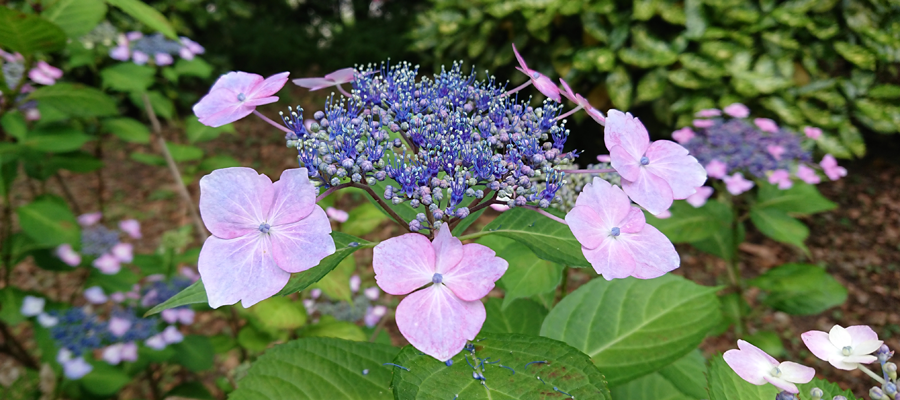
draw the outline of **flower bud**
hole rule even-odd
[[[886,363],[885,363],[883,367],[883,371],[887,373],[889,378],[892,380],[896,380],[897,378],[897,366],[895,363],[890,362]]]
[[[897,386],[893,383],[892,382],[888,382],[884,385],[883,389],[886,394],[892,398],[894,398],[898,391],[898,390]]]
[[[888,346],[883,344],[874,354],[878,359],[880,363],[884,363],[893,356],[894,352],[890,350]]]
[[[824,394],[823,390],[817,387],[814,387],[814,388],[810,390],[810,395],[812,399],[813,400],[820,400],[824,395]]]
[[[886,399],[884,393],[880,388],[876,387],[872,387],[869,392],[869,395],[872,400],[881,400]]]

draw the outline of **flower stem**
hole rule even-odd
[[[860,364],[858,364],[858,369],[862,371],[868,375],[881,384],[885,383],[884,379],[876,374],[872,371]]]
[[[345,96],[349,98],[350,98],[353,96],[344,89],[342,87],[340,84],[336,85],[336,86],[338,90],[339,91]]]
[[[555,121],[561,120],[569,116],[582,109],[583,107],[584,106],[580,105],[571,110],[553,119]]]
[[[409,233],[409,227],[405,220],[401,217],[379,196],[368,185],[359,183],[350,183],[349,186],[359,188],[365,190],[387,213],[405,230]]]
[[[568,225],[566,221],[565,220],[554,215],[538,207],[527,205],[523,206],[518,206],[520,207],[533,210],[553,220],[563,224]]]
[[[506,96],[508,96],[517,92],[527,87],[532,84],[532,80],[530,79],[523,84],[517,87],[502,95],[501,96],[501,97]]]
[[[328,189],[324,192],[318,196],[316,198],[316,203],[320,202],[322,200],[335,191],[339,190],[343,188],[349,187],[353,185],[352,183],[343,183],[345,184],[340,184],[336,186],[333,186]]]
[[[286,133],[291,133],[292,131],[284,126],[280,124],[277,123],[254,109],[253,113],[264,121],[273,126],[281,130]]]
[[[608,169],[588,169],[566,170],[562,170],[562,172],[573,174],[591,174],[612,173],[616,173],[616,169],[610,168]]]

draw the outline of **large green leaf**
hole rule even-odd
[[[78,130],[68,126],[52,126],[39,128],[31,132],[25,140],[21,141],[21,145],[29,147],[37,151],[59,153],[68,152],[80,149],[84,144],[92,139],[92,137]]]
[[[584,267],[590,265],[584,257],[581,250],[581,245],[574,236],[568,226],[552,220],[534,211],[522,208],[513,208],[503,213],[478,233],[464,237],[470,239],[492,234],[499,235],[513,239],[524,244],[534,252],[540,258],[565,265],[576,267]]]
[[[238,389],[230,394],[229,399],[234,400],[250,399],[289,400],[347,399],[372,400],[392,398],[388,385],[391,379],[391,367],[382,365],[392,360],[397,353],[396,348],[382,344],[350,341],[331,338],[303,338],[279,345],[269,350],[252,364],[246,376],[239,381]]]
[[[151,29],[157,31],[174,40],[178,40],[175,30],[167,19],[155,9],[139,0],[106,0],[108,4],[119,8],[124,12],[147,26]]]
[[[100,71],[103,87],[123,92],[143,92],[153,84],[155,73],[155,69],[149,66],[132,63],[117,63]]]
[[[836,396],[843,396],[849,400],[856,400],[857,398],[850,389],[841,389],[837,384],[816,378],[807,383],[797,385],[801,395],[804,399],[808,393],[809,394],[811,389],[816,388],[823,390],[824,394],[821,399],[832,399]]]
[[[716,356],[710,362],[708,377],[708,385],[710,400],[750,400],[773,399],[781,391],[774,386],[768,384],[757,386],[746,381],[736,374],[727,364],[721,356]]]
[[[110,365],[102,361],[91,363],[93,369],[79,381],[82,387],[88,392],[98,396],[105,397],[111,396],[117,393],[123,387],[131,381],[130,377],[120,369]]]
[[[482,328],[482,332],[515,333],[537,336],[540,332],[541,325],[548,312],[546,308],[534,301],[529,299],[520,299],[513,301],[506,308],[502,308],[502,300],[495,298],[488,298],[485,303],[486,313],[486,317],[485,322]]]
[[[207,336],[199,335],[187,335],[182,342],[172,345],[175,350],[174,361],[191,371],[195,372],[208,370],[213,367],[215,353],[211,342]]]
[[[389,219],[387,215],[372,203],[367,202],[360,204],[356,207],[350,210],[347,221],[343,224],[341,230],[350,235],[359,236],[372,232],[383,222]]]
[[[663,368],[696,348],[707,334],[719,321],[721,314],[715,293],[719,288],[700,286],[679,276],[670,274],[650,280],[628,279],[608,281],[595,279],[564,298],[545,318],[540,335],[567,342],[592,357],[595,364],[604,372],[612,386],[620,385]]]
[[[150,142],[150,130],[146,125],[132,118],[123,117],[121,118],[113,118],[102,120],[103,132],[111,133],[128,142],[146,144]]]
[[[762,298],[762,302],[776,309],[795,315],[813,315],[821,313],[830,308],[843,304],[847,297],[848,290],[822,268],[816,265],[788,263],[769,270],[748,283],[757,287],[768,293]]]
[[[51,86],[44,86],[31,93],[29,98],[37,101],[41,104],[49,106],[71,117],[85,118],[114,115],[118,113],[115,101],[110,97],[97,89],[77,84],[58,83]]]
[[[497,284],[505,290],[503,305],[504,310],[516,299],[529,297],[550,291],[556,288],[561,282],[563,266],[537,257],[528,247],[521,243],[513,241],[497,252],[497,256],[509,262],[509,267]]]
[[[637,400],[698,400],[707,398],[706,383],[706,361],[699,350],[695,350],[661,370],[616,387],[611,389],[614,398],[618,399]]]
[[[560,391],[567,393],[577,399],[611,399],[604,376],[586,355],[564,343],[543,337],[515,334],[482,332],[474,343],[474,352],[463,351],[452,358],[452,365],[448,365],[420,352],[411,346],[407,346],[398,354],[393,363],[405,367],[395,369],[392,383],[395,399],[533,399],[566,398]],[[473,377],[476,372],[471,363],[484,378],[483,382]]]
[[[786,190],[778,189],[776,185],[768,184],[761,184],[759,188],[757,202],[754,206],[758,208],[769,208],[779,210],[789,214],[802,215],[806,215],[829,210],[836,208],[836,204],[827,199],[818,191],[814,185],[795,182],[793,186]]]
[[[43,17],[59,26],[70,38],[77,38],[91,31],[103,19],[106,14],[107,8],[106,4],[100,0],[56,0],[49,5],[42,13]]]
[[[45,246],[55,246],[66,243],[75,245],[80,242],[80,229],[72,212],[63,202],[50,199],[41,199],[20,207],[16,211],[22,230],[39,244]]]
[[[767,236],[775,240],[783,243],[792,244],[808,252],[804,242],[809,235],[809,230],[807,226],[800,221],[791,217],[783,211],[772,208],[765,208],[751,207],[750,214],[751,220],[760,231]]]
[[[51,52],[63,49],[66,44],[66,34],[60,27],[49,21],[36,15],[28,15],[4,6],[0,10],[0,48],[27,55],[39,52]]]
[[[708,238],[720,230],[729,228],[720,224],[717,216],[730,213],[727,205],[714,200],[708,202],[700,208],[696,208],[684,201],[675,201],[670,209],[671,216],[664,219],[656,218],[652,214],[646,213],[647,222],[661,231],[674,243],[694,242]]]
[[[185,305],[200,303],[208,303],[205,288],[201,280],[198,280],[183,290],[162,303],[149,310],[144,317],[159,313],[164,310],[179,307]]]

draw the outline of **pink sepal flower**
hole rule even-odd
[[[835,157],[830,154],[826,154],[820,162],[820,166],[823,168],[824,172],[829,179],[833,181],[837,180],[847,175],[847,171],[844,167],[840,167],[837,163]]]
[[[128,45],[126,44],[124,45],[120,45],[115,47],[110,50],[109,55],[112,59],[123,61],[127,61],[131,57],[131,53]]]
[[[768,178],[768,182],[772,184],[777,184],[779,189],[784,190],[788,189],[792,187],[793,183],[790,177],[790,174],[787,170],[781,169],[770,172]]]
[[[671,217],[672,215],[670,210],[666,210],[654,216],[658,219],[667,219]]]
[[[216,170],[200,179],[200,213],[206,226],[212,234],[203,245],[198,260],[199,272],[206,289],[210,307],[215,308],[241,301],[245,308],[274,295],[284,287],[292,273],[300,272],[316,266],[325,257],[335,252],[335,245],[331,235],[331,226],[323,209],[315,204],[317,189],[309,180],[307,170],[303,168],[284,170],[279,181],[273,183],[269,178],[249,168],[236,167]]]
[[[828,333],[820,331],[807,331],[800,336],[809,350],[818,358],[829,363],[836,368],[844,370],[854,370],[861,364],[869,364],[876,361],[877,357],[870,354],[877,350],[883,343],[869,326],[860,325],[844,328],[836,324]]]
[[[170,324],[180,323],[184,325],[191,325],[194,321],[195,315],[195,311],[189,308],[179,308],[175,309],[170,309],[164,310],[161,314],[162,319],[166,322]]]
[[[182,342],[185,336],[178,330],[176,326],[171,325],[166,327],[160,335],[164,341],[168,344],[173,344]]]
[[[387,307],[380,305],[376,305],[376,306],[368,308],[365,314],[364,318],[364,322],[367,327],[373,327],[378,324],[381,319],[387,312]]]
[[[690,196],[685,201],[696,208],[702,207],[708,200],[714,191],[712,187],[706,186],[702,186],[698,188],[696,193]]]
[[[772,120],[767,118],[754,118],[754,124],[761,130],[765,132],[776,133],[779,128],[777,124]]]
[[[62,70],[59,69],[50,65],[44,61],[38,61],[35,68],[29,71],[28,75],[31,80],[42,85],[52,85],[56,83],[56,80],[61,78],[63,74]]]
[[[157,53],[154,55],[154,59],[155,63],[159,66],[162,66],[171,65],[174,61],[173,57],[170,54],[166,53]]]
[[[139,220],[131,219],[126,220],[119,221],[119,226],[120,230],[124,232],[132,238],[135,239],[141,239],[142,237]]]
[[[108,329],[110,333],[117,337],[121,337],[131,328],[132,324],[130,320],[123,318],[115,317],[111,317],[108,324]]]
[[[142,33],[138,31],[130,31],[125,34],[125,37],[127,41],[135,41],[143,37]]]
[[[43,327],[47,328],[52,327],[58,324],[59,318],[51,315],[47,313],[41,313],[36,318],[39,324]]]
[[[607,148],[610,152],[612,167],[622,176],[622,187],[631,199],[655,215],[669,208],[675,199],[684,199],[693,194],[708,178],[705,170],[694,157],[688,155],[688,150],[674,142],[666,140],[650,142],[648,132],[640,120],[627,113],[613,109],[609,111],[604,132],[604,140]]]
[[[483,325],[486,314],[480,299],[487,295],[508,267],[508,263],[495,255],[494,250],[479,244],[464,244],[453,236],[445,223],[430,242],[425,235],[411,233],[389,239],[375,246],[373,260],[376,282],[381,289],[392,295],[409,295],[401,301],[396,310],[397,326],[405,338],[417,349],[441,361],[446,361],[462,350],[468,340],[473,340]],[[421,290],[414,291],[430,282],[431,286]]]
[[[78,357],[66,361],[62,363],[64,376],[69,379],[76,380],[80,379],[92,371],[93,367],[85,361],[83,357]]]
[[[143,52],[139,51],[134,51],[132,54],[132,60],[135,64],[142,65],[146,64],[149,60],[149,55]]]
[[[319,90],[328,87],[336,86],[341,84],[353,82],[356,78],[358,72],[353,68],[343,68],[325,75],[324,77],[302,78],[292,80],[293,83],[302,87],[307,88],[311,91]]]
[[[349,286],[351,290],[351,292],[355,294],[355,293],[359,291],[361,284],[361,279],[359,275],[353,274],[349,279]]]
[[[724,112],[729,115],[736,118],[745,118],[749,116],[750,112],[749,108],[744,105],[740,103],[733,103],[723,109]]]
[[[370,300],[373,301],[377,300],[380,296],[380,292],[381,292],[379,288],[375,286],[367,288],[363,291],[364,295]]]
[[[92,287],[85,289],[83,294],[88,303],[93,304],[101,304],[106,303],[109,299],[100,286],[92,286]]]
[[[562,95],[584,109],[591,118],[601,125],[605,125],[605,118],[601,112],[593,107],[584,97],[577,93],[574,93],[566,81],[561,78],[559,79],[564,89]]]
[[[611,158],[610,155],[606,154],[602,154],[597,156],[597,160],[600,162],[607,163],[611,162]]]
[[[702,118],[708,118],[720,116],[722,114],[721,110],[717,109],[703,109],[694,114],[696,115],[695,116]]]
[[[534,70],[529,69],[526,63],[517,50],[515,44],[512,45],[515,56],[519,63],[519,67],[515,68],[526,74],[532,82],[536,89],[549,98],[561,103],[561,99],[559,89],[548,77]]]
[[[696,119],[692,122],[695,127],[702,128],[707,128],[711,127],[715,125],[715,121],[707,119]]]
[[[786,151],[784,147],[779,145],[770,145],[768,146],[767,147],[767,152],[771,155],[777,160],[781,160],[781,157],[784,153]]]
[[[112,365],[117,365],[123,361],[133,362],[137,360],[137,345],[133,342],[126,343],[116,343],[105,348],[102,354],[102,359]]]
[[[797,169],[796,176],[800,179],[809,184],[816,184],[820,183],[821,179],[814,169],[807,166],[803,164],[799,164]]]
[[[347,221],[349,217],[349,213],[343,210],[337,209],[329,206],[326,210],[326,214],[330,219],[340,223],[343,223]]]
[[[632,206],[631,202],[621,189],[596,176],[592,183],[586,185],[576,200],[576,206],[566,215],[565,219],[574,235],[581,245],[584,256],[596,271],[608,280],[624,278],[630,276],[642,279],[649,279],[659,277],[679,266],[680,258],[673,245],[658,229],[646,223],[643,212],[638,208]]]
[[[808,383],[815,377],[815,370],[809,367],[789,361],[779,363],[777,360],[755,346],[743,340],[738,340],[738,346],[739,350],[733,349],[725,352],[724,359],[734,372],[747,382],[758,386],[769,383],[783,390],[794,394],[799,393],[796,383]]]
[[[100,221],[102,217],[102,212],[95,212],[83,214],[77,217],[77,222],[83,227],[88,227],[93,225]]]
[[[716,159],[712,159],[706,166],[705,169],[709,177],[717,179],[723,179],[727,174],[727,164]]]
[[[72,267],[78,266],[81,262],[81,256],[73,249],[71,245],[67,244],[62,244],[57,247],[55,251],[56,255],[66,264]]]
[[[821,136],[823,132],[820,128],[807,126],[805,127],[804,128],[804,132],[807,137],[811,139],[816,140]]]
[[[133,261],[133,245],[129,243],[118,243],[110,249],[110,253],[119,261],[125,263],[129,263]]]
[[[671,137],[680,144],[684,144],[688,142],[695,137],[694,131],[689,127],[685,127],[680,129],[673,132]]]
[[[145,340],[144,344],[148,347],[157,350],[164,350],[167,345],[166,341],[163,338],[161,334],[157,334],[152,336]]]
[[[99,270],[104,274],[111,275],[115,274],[119,272],[121,268],[119,259],[109,253],[105,253],[93,261],[93,266]]]
[[[751,181],[745,179],[742,173],[738,172],[730,176],[726,176],[723,180],[726,185],[726,190],[733,195],[738,195],[751,189],[755,184]]]
[[[242,119],[253,112],[257,106],[272,103],[279,99],[273,95],[283,88],[288,79],[289,71],[273,75],[265,79],[260,75],[237,71],[228,73],[220,77],[212,87],[209,93],[193,106],[193,110],[200,122],[208,126],[217,127]]]

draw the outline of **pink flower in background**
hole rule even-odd
[[[109,346],[103,350],[102,357],[103,360],[112,365],[118,365],[120,362],[125,361],[132,362],[137,360],[137,345],[133,342],[126,343],[117,343]]]
[[[126,220],[119,221],[119,229],[134,239],[141,239],[142,237],[139,220],[131,219]]]
[[[164,329],[162,333],[160,334],[166,344],[173,344],[182,342],[184,338],[183,334],[174,326],[170,325]]]
[[[110,253],[119,261],[125,263],[129,263],[133,261],[133,245],[129,243],[118,243],[110,249]]]
[[[292,82],[297,85],[302,87],[307,88],[311,91],[319,90],[328,87],[336,86],[341,84],[353,82],[356,78],[357,71],[353,68],[343,68],[327,74],[323,77],[304,78],[294,79]]]
[[[310,295],[312,299],[317,299],[321,296],[322,292],[322,290],[318,288],[315,288],[310,291]]]
[[[769,183],[773,184],[777,184],[779,189],[784,190],[788,189],[792,187],[793,183],[790,177],[790,174],[787,170],[781,169],[770,172],[768,179]]]
[[[749,108],[744,105],[740,103],[734,103],[724,108],[724,112],[729,115],[736,118],[745,118],[749,116],[750,112]]]
[[[289,72],[280,73],[264,79],[261,75],[239,72],[230,72],[220,77],[205,96],[192,108],[201,123],[213,127],[218,127],[241,119],[252,113],[257,106],[272,103],[278,100],[278,96],[272,96],[282,89],[288,78]]]
[[[348,212],[338,209],[329,206],[326,210],[326,214],[330,219],[340,223],[344,223],[348,220],[349,216]]]
[[[781,157],[785,152],[786,151],[784,147],[779,145],[769,145],[766,149],[769,154],[773,156],[776,160],[781,160]]]
[[[180,37],[181,41],[184,46],[179,51],[179,56],[184,59],[188,60],[192,60],[197,54],[203,54],[205,51],[204,47],[186,37]]]
[[[658,277],[678,267],[680,262],[679,256],[669,239],[653,226],[646,224],[643,212],[638,208],[633,206],[624,192],[619,188],[596,176],[592,183],[586,185],[576,200],[576,205],[564,218],[582,247],[582,252],[597,273],[609,280],[631,276],[642,279],[648,279]]]
[[[125,301],[126,297],[125,293],[119,292],[115,292],[110,295],[110,298],[113,302],[117,303],[121,303]]]
[[[799,164],[797,169],[796,176],[800,179],[809,184],[816,184],[820,183],[821,179],[815,170],[803,164]]]
[[[108,325],[108,329],[111,334],[116,337],[120,337],[127,333],[132,326],[132,322],[126,318],[122,318],[114,316],[110,318]]]
[[[184,266],[180,268],[180,274],[185,277],[189,279],[193,282],[195,282],[200,279],[200,277],[198,273],[194,268],[186,266]]]
[[[31,80],[42,85],[52,85],[56,83],[56,80],[61,78],[63,74],[63,71],[50,65],[44,61],[38,61],[35,68],[30,71],[28,75]]]
[[[64,348],[59,350],[57,357],[57,360],[63,367],[64,376],[69,379],[76,380],[81,378],[91,372],[93,368],[90,364],[86,362],[82,356],[74,358],[72,352]]]
[[[516,67],[516,69],[526,74],[534,85],[541,93],[557,102],[561,102],[560,92],[557,86],[546,76],[534,70],[529,69],[526,63],[517,50],[515,44],[512,45],[515,56],[519,63],[519,67]]]
[[[565,90],[561,94],[574,103],[579,107],[583,108],[591,118],[601,125],[605,125],[605,118],[601,112],[593,107],[584,97],[577,93],[574,93],[568,84],[560,77],[560,81]]]
[[[349,286],[351,290],[351,292],[355,293],[359,291],[361,284],[361,279],[358,275],[354,274],[349,279]]]
[[[63,244],[58,246],[55,251],[57,256],[66,264],[72,267],[78,266],[81,262],[81,255],[74,250],[71,245],[67,244]]]
[[[716,109],[706,109],[698,111],[695,115],[695,116],[702,118],[708,118],[720,116],[722,113],[720,110]]]
[[[371,328],[378,324],[381,319],[387,312],[387,307],[380,305],[375,305],[377,306],[367,308],[364,318],[364,322],[366,326]]]
[[[146,64],[149,60],[149,55],[143,52],[139,51],[134,51],[132,55],[132,60],[135,64],[142,65]]]
[[[135,41],[143,37],[142,33],[138,31],[131,31],[125,34],[125,36],[127,41]]]
[[[805,127],[804,128],[804,132],[807,137],[814,140],[818,139],[822,135],[823,131],[820,128],[807,126]]]
[[[829,363],[836,368],[844,370],[854,370],[861,364],[869,364],[876,361],[877,357],[871,354],[880,348],[884,341],[878,340],[877,334],[868,326],[861,325],[844,328],[836,324],[828,333],[820,331],[807,331],[800,336],[809,350],[818,358]]]
[[[724,163],[716,159],[713,159],[706,165],[705,169],[709,177],[717,179],[721,179],[725,177],[727,173],[727,164]]]
[[[751,181],[745,179],[742,173],[738,172],[730,176],[726,176],[723,180],[726,185],[726,190],[733,195],[738,195],[751,189],[755,184]]]
[[[444,224],[437,233],[432,243],[425,235],[411,233],[385,240],[374,248],[373,263],[377,285],[387,293],[394,295],[409,295],[402,300],[396,310],[396,322],[401,333],[417,349],[441,361],[446,361],[462,350],[468,340],[473,340],[480,330],[485,319],[485,308],[480,299],[487,295],[508,267],[508,263],[495,255],[494,250],[479,244],[464,244],[452,235],[448,225]],[[432,285],[421,290],[415,291],[428,283]]]
[[[126,61],[130,58],[131,54],[130,49],[127,44],[125,45],[120,45],[115,47],[110,50],[109,55],[112,59],[122,61]]]
[[[363,291],[365,296],[370,300],[373,301],[377,300],[380,296],[380,292],[381,292],[379,288],[375,286],[367,288]]]
[[[108,298],[100,286],[93,286],[84,290],[84,296],[88,303],[93,304],[102,304],[107,302]]]
[[[655,215],[669,208],[675,199],[684,199],[693,194],[707,180],[707,173],[695,158],[689,155],[687,149],[674,142],[666,140],[650,142],[648,132],[640,120],[627,113],[613,109],[609,111],[604,132],[604,140],[607,148],[610,152],[612,167],[622,176],[622,187],[631,199]]]
[[[773,120],[766,118],[755,118],[754,121],[755,125],[760,128],[761,131],[767,132],[774,133],[778,131],[778,126]]]
[[[510,207],[504,204],[491,204],[490,207],[494,210],[500,212],[504,212],[510,209]]]
[[[104,274],[111,275],[118,273],[121,269],[120,262],[116,257],[109,253],[105,253],[93,261],[93,266],[99,270]]]
[[[689,127],[684,127],[680,129],[673,132],[672,137],[675,141],[681,144],[685,144],[695,137],[694,131]]]
[[[90,213],[83,214],[77,217],[77,221],[82,227],[86,227],[91,226],[95,224],[101,220],[102,216],[102,212],[96,212]]]
[[[170,54],[166,53],[157,53],[154,55],[154,59],[155,63],[159,66],[162,66],[171,65],[174,61],[173,57]]]
[[[286,285],[291,273],[300,272],[316,266],[322,259],[335,252],[335,245],[331,235],[331,226],[323,209],[315,204],[317,189],[309,180],[307,170],[303,168],[284,170],[279,181],[273,184],[269,178],[249,168],[235,167],[216,170],[200,179],[200,212],[205,225],[213,235],[207,239],[201,250],[198,263],[200,275],[205,286],[210,307],[215,308],[241,301],[245,308],[274,295]]]
[[[148,347],[157,350],[164,350],[167,345],[161,334],[157,334],[152,336],[145,340],[144,344]]]
[[[707,128],[711,127],[715,125],[715,121],[706,119],[696,119],[692,122],[695,127],[702,128]]]
[[[833,181],[837,180],[847,175],[847,171],[845,168],[838,166],[837,162],[834,156],[830,154],[826,154],[820,162],[820,166],[823,168],[824,172],[829,179]]]
[[[607,155],[602,154],[597,156],[597,160],[600,162],[607,163],[611,162],[611,158],[610,155],[606,154]]]
[[[702,186],[698,188],[696,193],[690,196],[685,201],[696,208],[702,207],[707,201],[714,191],[712,187],[706,186]]]
[[[37,316],[37,320],[39,324],[43,327],[47,328],[52,327],[58,324],[59,318],[46,313],[42,313]]]
[[[755,346],[743,340],[738,340],[738,346],[739,350],[733,349],[725,352],[724,359],[734,372],[747,382],[758,386],[769,383],[783,390],[795,394],[800,392],[795,383],[808,383],[815,377],[815,370],[797,363],[788,361],[779,363],[777,360]]]

